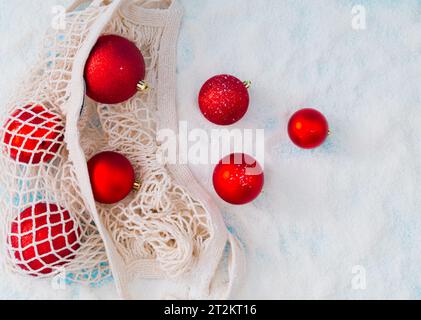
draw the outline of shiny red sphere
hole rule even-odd
[[[288,126],[288,132],[290,137],[294,144],[302,148],[306,149],[310,149],[315,148],[321,145],[326,139],[329,133],[329,128],[328,123],[326,119],[322,113],[314,109],[307,108],[300,110],[293,115],[290,120]]]
[[[114,35],[105,35],[100,37],[91,52],[86,64],[84,73],[86,84],[86,92],[89,97],[97,102],[107,104],[115,104],[123,102],[134,96],[137,92],[137,84],[145,78],[145,62],[141,52],[134,43],[120,36]]]
[[[56,204],[37,203],[34,207],[29,207],[18,215],[11,224],[11,231],[9,239],[9,243],[11,246],[11,253],[17,261],[17,265],[22,269],[31,273],[35,276],[38,274],[49,274],[53,272],[53,268],[59,267],[68,263],[75,258],[76,252],[80,246],[79,238],[81,233],[75,222],[68,213],[69,212],[59,208]]]
[[[222,159],[216,167],[213,176],[213,184],[216,192],[222,199],[231,204],[238,205],[242,205],[250,202],[256,199],[261,192],[264,184],[264,174],[261,166],[254,158],[248,155],[236,153],[238,154],[232,154]]]
[[[249,104],[249,93],[244,83],[235,77],[228,75],[218,75],[208,80],[202,87],[200,91],[198,101],[200,109],[204,116],[211,122],[218,125],[230,125],[240,120],[246,114]]]
[[[129,160],[124,156],[116,152],[107,151],[98,154],[88,161],[88,168],[94,197],[97,202],[105,204],[114,204],[126,198],[133,189],[135,182],[135,172]]]
[[[43,105],[28,105],[15,111],[8,120],[4,127],[5,132],[3,138],[3,143],[5,148],[5,152],[9,154],[10,157],[19,162],[29,164],[37,164],[41,162],[48,162],[55,156],[62,144],[64,137],[63,132],[64,128],[61,119],[56,115],[47,110]]]

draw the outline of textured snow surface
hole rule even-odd
[[[262,1],[240,0],[182,0],[185,12],[179,43],[178,62],[178,97],[180,120],[187,120],[190,128],[215,128],[200,114],[196,101],[199,88],[211,75],[229,73],[253,82],[249,113],[232,128],[264,128],[267,141],[265,163],[266,184],[264,194],[253,203],[242,207],[230,206],[217,199],[211,185],[212,166],[193,166],[196,175],[212,193],[222,208],[228,227],[242,242],[246,249],[248,271],[241,290],[236,294],[236,298],[356,298],[421,298],[421,128],[421,2],[413,0],[396,1],[390,0],[322,0],[268,0]],[[34,61],[45,29],[52,19],[51,6],[59,4],[70,4],[69,0],[0,0],[0,105],[4,105],[11,91]],[[52,290],[49,281],[30,280],[0,272],[0,298],[116,298],[112,282],[97,289],[70,286],[65,290]],[[287,136],[286,126],[290,115],[300,107],[315,107],[324,113],[330,122],[332,133],[325,145],[315,151],[301,150],[292,145]],[[351,28],[352,6],[363,4],[367,10],[367,29],[359,32]],[[365,270],[366,290],[356,290],[352,287],[353,270]],[[141,297],[148,297],[149,288],[159,288],[152,282],[139,282],[136,289]]]

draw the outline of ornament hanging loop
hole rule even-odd
[[[138,82],[137,86],[137,90],[141,92],[144,92],[148,90],[149,89],[149,85],[146,81],[142,80]]]
[[[247,90],[248,89],[251,87],[252,83],[252,81],[248,80],[244,81],[243,82],[243,83]]]

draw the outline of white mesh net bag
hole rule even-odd
[[[4,173],[0,178],[4,188],[0,201],[3,226],[2,243],[7,254],[7,266],[15,272],[38,277],[50,277],[65,270],[67,276],[78,282],[95,283],[113,275],[120,296],[129,299],[128,284],[135,278],[172,278],[185,283],[189,290],[187,298],[227,298],[243,267],[242,251],[236,240],[228,233],[220,213],[209,196],[196,181],[187,166],[164,164],[159,160],[160,146],[156,138],[158,130],[163,128],[177,131],[178,124],[175,101],[176,85],[175,77],[176,43],[181,17],[181,9],[175,0],[113,1],[78,1],[68,11],[65,31],[51,30],[48,34],[40,61],[12,102],[2,120],[2,152],[0,160]],[[143,53],[146,64],[146,79],[151,88],[145,93],[139,93],[126,102],[116,105],[99,104],[85,97],[83,73],[85,63],[93,46],[101,34],[120,35],[134,42]],[[141,181],[141,188],[122,201],[110,206],[94,202],[86,161],[101,151],[117,151],[129,159]],[[228,264],[229,278],[226,284],[216,284],[215,277],[228,242],[230,249]]]
[[[78,282],[95,283],[111,275],[103,242],[91,214],[86,208],[76,177],[76,168],[70,158],[64,140],[64,128],[66,124],[66,113],[65,104],[71,93],[69,89],[73,63],[72,58],[81,46],[89,31],[89,26],[93,24],[104,9],[89,9],[68,15],[66,31],[49,31],[45,40],[45,45],[38,64],[29,72],[29,76],[19,89],[1,117],[1,134],[2,151],[0,158],[2,191],[1,195],[2,243],[5,248],[6,266],[16,272],[41,278],[54,276],[66,269],[66,276]]]

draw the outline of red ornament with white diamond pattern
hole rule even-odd
[[[75,258],[76,252],[80,246],[79,238],[81,233],[75,222],[71,217],[67,211],[60,208],[54,204],[39,203],[34,206],[28,208],[20,213],[13,221],[11,225],[10,234],[8,242],[11,247],[11,254],[16,260],[17,266],[35,276],[42,274],[47,275],[51,273],[57,268],[65,265]]]
[[[4,127],[5,133],[3,139],[3,143],[5,147],[5,151],[10,157],[19,162],[27,164],[37,164],[41,162],[49,162],[55,156],[62,144],[64,137],[63,133],[64,127],[60,118],[56,115],[47,110],[43,105],[28,105],[20,108],[11,115]]]

